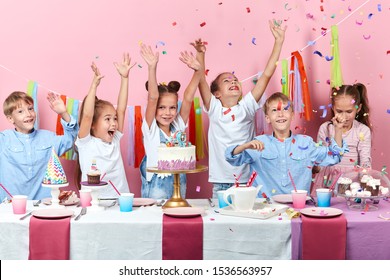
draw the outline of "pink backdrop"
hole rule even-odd
[[[345,83],[361,82],[367,85],[372,112],[371,117],[374,130],[373,139],[373,167],[379,170],[388,163],[389,148],[385,142],[390,129],[389,120],[390,97],[384,81],[389,78],[389,37],[386,31],[390,7],[388,1],[344,0],[322,1],[318,0],[274,1],[220,1],[208,0],[188,1],[122,0],[110,1],[83,0],[56,0],[8,1],[2,0],[0,11],[0,104],[14,90],[26,91],[28,79],[39,83],[38,93],[40,121],[40,128],[54,130],[56,117],[49,107],[45,97],[49,90],[77,99],[82,100],[88,90],[92,76],[90,65],[94,60],[105,76],[98,90],[98,96],[115,104],[120,81],[113,64],[126,50],[139,65],[131,71],[129,105],[145,105],[147,94],[143,86],[147,78],[147,68],[139,54],[139,42],[156,46],[160,54],[158,80],[167,82],[174,79],[182,82],[181,94],[193,73],[177,59],[181,50],[193,50],[188,43],[200,37],[208,42],[207,63],[209,82],[221,71],[234,71],[242,81],[263,70],[273,43],[273,39],[268,27],[268,19],[284,20],[288,27],[281,58],[289,58],[292,51],[301,50],[308,76],[315,119],[308,123],[296,116],[295,124],[306,128],[308,135],[315,137],[319,125],[325,120],[321,118],[323,111],[318,108],[329,103],[329,85],[325,82],[330,76],[330,62],[313,53],[316,49],[325,55],[330,55],[330,33],[321,38],[321,28],[328,28],[337,23],[339,27],[341,64]],[[211,187],[207,180],[208,173],[189,175],[188,198],[207,197],[211,196]],[[129,167],[126,160],[128,140],[126,136],[121,145],[131,191],[139,195],[140,191],[139,170]],[[265,94],[281,90],[281,67],[278,68]],[[73,182],[74,162],[62,160],[69,178]],[[0,130],[11,128],[3,115],[0,124]],[[252,83],[250,79],[242,83],[246,93],[250,90]],[[315,45],[307,47],[308,42],[317,38]],[[207,130],[207,116],[204,116],[204,125]],[[196,192],[196,186],[201,186],[200,191]]]

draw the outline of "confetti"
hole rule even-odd
[[[196,186],[196,192],[200,192],[201,187],[200,186]]]
[[[309,146],[304,147],[300,146],[297,147],[301,150],[307,150]]]
[[[348,11],[352,11],[352,9],[349,5],[348,7]]]
[[[302,129],[303,130],[303,134],[306,134],[306,128],[301,126],[297,126],[296,125],[295,130],[301,130]]]
[[[246,8],[247,13],[250,13],[251,11],[249,7]]]
[[[138,64],[138,67],[141,68],[142,68],[142,65]]]
[[[387,167],[388,166],[384,165],[381,170],[381,175],[389,174],[386,172]]]
[[[362,25],[363,24],[363,20],[360,22],[358,22],[357,20],[355,21],[357,25]]]
[[[322,53],[316,50],[316,51],[313,52],[313,54],[316,54],[320,56],[321,57],[323,57]]]
[[[163,53],[164,55],[168,53],[166,51],[162,51],[162,55]]]
[[[173,21],[172,26],[176,26],[177,24],[178,23],[174,22]]]
[[[232,46],[232,43],[230,42],[227,44],[230,46]]]
[[[382,11],[382,7],[381,4],[379,4],[378,3],[377,8],[380,13]]]
[[[322,116],[319,117],[321,118],[325,118],[327,115],[327,109],[325,105],[323,105],[319,106],[320,111],[321,110],[324,110]]]
[[[363,35],[363,37],[366,41],[367,40],[371,38],[371,35],[365,36],[367,35]]]
[[[209,69],[206,69],[205,72],[206,77],[207,76],[209,72]]]
[[[99,59],[99,56],[96,56],[95,59]]]
[[[284,7],[285,9],[285,10],[289,11],[293,8],[288,8],[286,7],[290,4],[288,3],[286,3]]]
[[[210,221],[215,221],[215,219],[214,218],[210,218]]]
[[[321,4],[320,9],[322,13],[324,10],[323,6]]]
[[[277,106],[277,110],[280,111],[281,109],[282,103],[283,102],[279,101]]]
[[[369,21],[372,17],[373,15],[371,12],[368,16]]]
[[[333,56],[325,56],[326,61],[332,61],[333,60]]]
[[[200,27],[204,27],[206,24],[206,22],[202,22],[200,25]]]
[[[314,16],[312,14],[308,13],[307,15],[306,13],[306,18],[309,19],[314,19]]]
[[[390,109],[387,109],[387,113],[390,114]]]
[[[255,43],[256,39],[254,36],[252,39],[252,44],[256,45],[256,41]]]
[[[163,41],[159,41],[156,43],[156,47],[157,49],[158,45],[165,46],[165,43]]]

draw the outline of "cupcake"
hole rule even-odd
[[[351,186],[352,180],[350,178],[342,177],[340,177],[337,182],[338,184],[338,193],[341,194],[345,194],[346,191],[350,189],[350,184]]]
[[[97,168],[96,164],[96,160],[93,160],[92,163],[91,167],[88,173],[87,174],[88,184],[99,184],[100,182],[101,173],[99,169]]]
[[[379,195],[380,179],[372,179],[368,181],[365,189],[366,191],[370,191],[371,192],[371,196],[377,196]]]
[[[366,188],[368,181],[372,180],[373,178],[369,175],[365,174],[365,176],[364,174],[360,180],[361,188],[364,189]]]
[[[383,195],[387,195],[389,192],[389,188],[386,188],[382,186],[381,187],[380,185],[379,190],[382,196]]]

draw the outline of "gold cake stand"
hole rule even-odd
[[[199,165],[197,164],[195,168],[196,169],[186,170],[160,170],[156,167],[152,167],[148,168],[147,169],[148,172],[157,173],[166,173],[173,174],[174,178],[173,187],[173,192],[172,196],[163,206],[163,208],[187,207],[191,207],[191,206],[186,200],[181,197],[180,188],[180,174],[198,173],[203,172],[208,170],[208,167],[203,165]]]

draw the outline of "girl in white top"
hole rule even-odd
[[[127,181],[120,148],[120,140],[123,135],[125,112],[127,107],[128,93],[128,79],[129,71],[134,65],[130,65],[131,60],[128,53],[123,55],[123,62],[114,64],[121,77],[121,82],[120,91],[118,97],[117,109],[108,101],[97,99],[96,94],[97,88],[100,82],[103,77],[96,65],[92,62],[92,68],[94,75],[88,94],[84,99],[80,114],[80,129],[77,139],[75,143],[78,149],[79,157],[79,162],[82,175],[82,181],[87,181],[87,174],[90,169],[93,160],[96,160],[96,165],[102,174],[106,174],[103,181],[111,181],[120,192],[130,192]],[[110,185],[100,190],[100,197],[117,197],[118,195]]]
[[[144,138],[145,155],[140,168],[142,182],[141,195],[149,198],[160,199],[171,198],[173,191],[173,176],[167,176],[146,172],[147,167],[157,167],[157,148],[162,143],[166,143],[173,133],[179,130],[184,131],[188,120],[194,95],[200,79],[200,64],[193,55],[186,52],[182,53],[180,60],[195,70],[194,74],[190,83],[185,91],[179,114],[178,113],[178,91],[180,87],[180,82],[172,81],[167,85],[157,84],[156,71],[159,58],[159,54],[153,52],[150,46],[141,45],[141,55],[148,65],[148,81],[146,86],[148,91],[148,99],[145,116],[142,126],[142,130]],[[186,183],[186,178],[185,174],[181,174],[180,178],[181,192],[182,197],[185,197]]]

